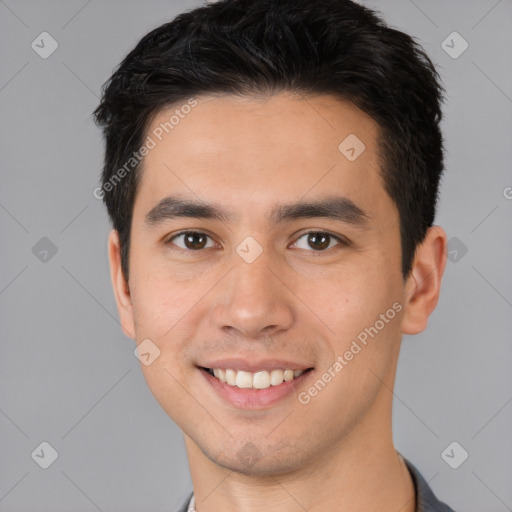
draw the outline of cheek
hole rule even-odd
[[[172,326],[178,322],[183,313],[181,309],[183,306],[183,301],[176,292],[171,291],[164,281],[155,279],[152,275],[147,277],[143,285],[132,287],[132,296],[133,312],[137,327],[137,340],[141,337],[149,338],[157,340],[164,337],[166,333]]]
[[[371,264],[358,269],[351,268],[332,276],[328,279],[322,281],[321,285],[314,287],[308,286],[297,293],[301,297],[306,297],[305,302],[314,313],[328,326],[333,348],[338,354],[344,352],[358,336],[365,341],[365,332],[369,340],[378,338],[381,342],[380,346],[389,348],[385,340],[394,341],[399,334],[399,315],[402,305],[397,302],[402,295],[402,289],[399,281],[392,271],[378,271],[377,265]]]
[[[148,366],[141,361],[140,366],[147,384],[152,393],[163,408],[169,413],[180,408],[185,405],[182,384],[186,379],[186,370],[183,359],[183,352],[190,335],[190,327],[185,320],[191,308],[190,289],[183,286],[176,286],[157,269],[153,268],[146,272],[139,272],[131,290],[134,317],[136,321],[136,336],[138,344],[148,339],[151,341],[151,349],[156,356]]]
[[[133,256],[131,272],[133,279],[130,285],[133,312],[137,327],[137,339],[144,337],[163,339],[169,337],[171,329],[180,322],[200,299],[202,289],[196,286],[192,286],[188,280],[177,279],[175,269],[169,267],[166,262],[149,254],[142,254]]]

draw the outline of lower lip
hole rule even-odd
[[[272,386],[262,389],[254,389],[240,388],[223,383],[221,381],[204,370],[200,369],[199,370],[206,380],[220,396],[230,404],[240,408],[253,409],[261,408],[272,405],[292,394],[297,386],[302,384],[303,380],[313,371],[311,370],[306,372],[295,378],[291,381],[286,381],[277,386]]]

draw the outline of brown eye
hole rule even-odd
[[[205,234],[200,232],[188,231],[176,235],[170,239],[168,243],[171,243],[179,248],[183,250],[197,251],[206,248],[208,242],[209,236]],[[175,242],[180,239],[182,239],[182,245]],[[212,245],[208,246],[211,247]]]
[[[321,250],[325,249],[329,246],[330,240],[330,235],[321,233],[309,233],[308,236],[308,242],[311,247],[316,250]]]
[[[326,232],[312,232],[314,231],[303,234],[294,244],[297,248],[302,249],[318,251],[324,251],[329,248],[333,247],[332,242],[335,241],[338,243],[334,245],[349,245],[345,242],[339,237]],[[305,244],[303,241],[301,247],[299,242],[301,239],[305,239]]]

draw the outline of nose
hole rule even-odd
[[[278,278],[279,273],[268,257],[264,253],[251,263],[240,260],[235,262],[235,268],[226,276],[218,290],[216,300],[216,305],[213,309],[213,319],[217,327],[230,334],[235,334],[241,337],[255,339],[276,334],[291,328],[294,318],[293,294],[282,278]]]

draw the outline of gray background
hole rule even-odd
[[[98,183],[103,154],[101,135],[91,119],[103,83],[123,57],[147,31],[200,4],[196,1],[46,1],[0,0],[0,230],[0,324],[1,328],[0,379],[0,511],[173,511],[192,489],[181,432],[161,409],[147,387],[133,352],[136,343],[122,335],[109,279],[107,255],[108,220],[102,204],[91,193]],[[393,416],[395,447],[418,467],[438,496],[459,512],[512,510],[512,371],[512,276],[511,199],[512,121],[511,0],[451,1],[390,0],[362,2],[381,11],[390,24],[417,37],[438,67],[448,93],[444,123],[447,157],[437,221],[448,232],[452,261],[448,262],[440,301],[424,334],[404,338],[396,383]],[[48,31],[60,46],[48,59],[42,59],[30,46],[42,31]],[[47,469],[42,469],[30,455],[45,440],[58,452],[58,459]],[[468,460],[453,470],[440,455],[455,440],[469,453]],[[455,30],[470,44],[459,58],[452,58],[440,44]],[[40,252],[49,247],[45,236],[58,248],[56,254]],[[448,41],[453,52],[461,49],[461,40]]]

